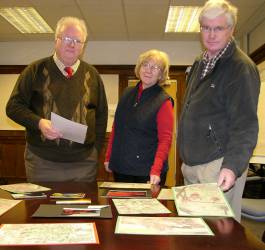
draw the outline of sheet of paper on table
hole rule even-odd
[[[119,214],[168,214],[172,212],[169,210],[162,204],[156,199],[113,199],[113,202]]]
[[[0,228],[0,245],[6,245],[10,246],[15,245],[45,245],[68,244],[99,244],[98,236],[95,223],[44,223],[42,224],[36,223],[32,224],[3,224]]]
[[[175,203],[177,210],[179,216],[215,216],[230,217],[234,217],[234,214],[232,210],[223,193],[216,183],[205,183],[203,184],[195,184],[177,187],[172,187],[174,198]]]
[[[89,198],[85,198],[87,199],[81,199],[71,200],[73,199],[69,200],[56,200],[56,204],[91,204],[91,199]]]
[[[168,189],[162,188],[164,189],[161,189],[158,196],[157,197],[158,200],[174,200],[173,196],[173,192],[172,189]]]
[[[114,182],[102,182],[99,187],[102,188],[112,188],[129,189],[151,189],[151,184],[145,183],[130,183]]]
[[[87,195],[84,193],[52,193],[50,196],[50,198],[55,199],[81,199],[85,197]]]
[[[194,218],[172,217],[145,217],[123,216],[119,216],[116,223],[115,234],[127,234],[150,235],[214,235],[211,230],[202,218]]]
[[[88,205],[90,206],[79,208],[81,207],[64,207],[62,210],[62,214],[71,217],[100,217],[101,213],[102,212],[104,208],[110,208],[110,206],[108,205]]]
[[[22,202],[17,200],[12,200],[1,198],[0,199],[0,216],[2,215],[15,206],[19,203]]]
[[[110,205],[94,205],[86,206],[88,205],[66,204],[57,204],[59,205],[51,204],[40,204],[40,205],[36,211],[32,214],[32,217],[53,218],[62,217],[60,218],[67,217],[80,217],[101,218],[112,218],[112,214],[111,207]],[[67,208],[69,213],[66,212]]]
[[[76,122],[74,122],[58,115],[52,112],[51,113],[51,122],[53,127],[54,127],[61,132],[63,136],[62,138],[72,141],[77,142],[83,144],[85,140],[87,131],[87,126]]]
[[[50,189],[51,188],[44,187],[36,184],[28,183],[15,183],[17,184],[0,185],[0,188],[9,192],[16,193],[25,193],[42,192],[49,191]]]
[[[47,198],[47,195],[45,193],[39,192],[35,192],[31,193],[11,193],[12,198],[15,199],[19,199],[17,200],[22,199],[43,199]]]
[[[138,190],[132,189],[134,190],[118,189],[101,189],[100,192],[99,191],[101,197],[114,198],[148,198],[152,198],[152,195],[150,190]]]
[[[68,217],[100,217],[100,209],[96,209],[82,208],[70,208],[67,207],[63,208],[62,214],[67,216]]]

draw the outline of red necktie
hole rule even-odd
[[[73,69],[70,67],[65,67],[64,70],[67,74],[67,78],[68,78],[72,77],[73,73]]]

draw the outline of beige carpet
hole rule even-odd
[[[241,223],[244,227],[249,229],[253,234],[257,236],[257,238],[261,240],[262,238],[263,233],[265,230],[265,222],[260,222],[252,220],[251,220],[247,218],[242,217],[241,219]]]

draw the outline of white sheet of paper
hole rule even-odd
[[[114,182],[102,182],[99,187],[102,188],[118,188],[123,189],[121,188],[132,189],[151,189],[151,184],[147,183],[130,183]]]
[[[165,188],[161,189],[159,194],[157,198],[159,200],[174,200],[173,193],[174,192],[170,189],[166,189]]]
[[[9,210],[15,206],[22,201],[12,200],[1,198],[0,198],[0,216],[2,215]]]
[[[87,131],[87,126],[79,123],[77,123],[62,117],[52,112],[51,113],[51,120],[53,127],[54,127],[60,131],[63,135],[63,137],[62,138],[83,144],[85,140]]]
[[[196,218],[174,217],[145,217],[123,216],[118,216],[115,229],[115,234],[126,234],[149,235],[209,235],[213,236],[213,233],[209,227],[202,218]]]
[[[2,224],[0,228],[0,245],[12,246],[19,245],[51,245],[78,244],[99,244],[98,236],[95,223],[35,223],[33,224]]]
[[[168,214],[172,212],[169,210],[162,204],[156,199],[113,199],[113,202],[119,214]]]
[[[25,193],[42,192],[49,191],[50,189],[51,188],[44,187],[36,184],[30,183],[14,183],[16,184],[0,185],[0,189],[6,190],[6,191],[14,193]]]
[[[230,217],[234,217],[234,213],[231,208],[223,193],[216,183],[200,183],[198,184],[193,184],[184,186],[172,187],[175,203],[179,216],[215,216]]]

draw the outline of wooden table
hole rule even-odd
[[[0,249],[39,249],[43,250],[47,249],[52,250],[83,250],[87,249],[100,250],[161,250],[261,250],[265,249],[265,244],[260,241],[247,230],[232,218],[204,218],[216,236],[156,236],[134,235],[126,235],[114,234],[117,216],[117,212],[111,200],[104,198],[98,197],[98,188],[96,183],[91,184],[85,183],[39,183],[39,184],[53,189],[49,193],[58,192],[86,192],[88,197],[92,199],[92,204],[111,204],[112,207],[113,219],[108,219],[68,218],[31,218],[31,216],[41,204],[50,204],[55,202],[48,199],[43,199],[27,200],[23,201],[0,217],[0,223],[54,223],[58,222],[65,223],[70,222],[74,223],[87,222],[95,222],[99,238],[100,244],[96,245],[88,245],[40,246],[6,247],[2,246]],[[162,203],[168,207],[171,211],[175,211],[174,201],[163,201]],[[11,198],[9,193],[0,189],[0,198]],[[175,212],[172,216],[176,216]]]

